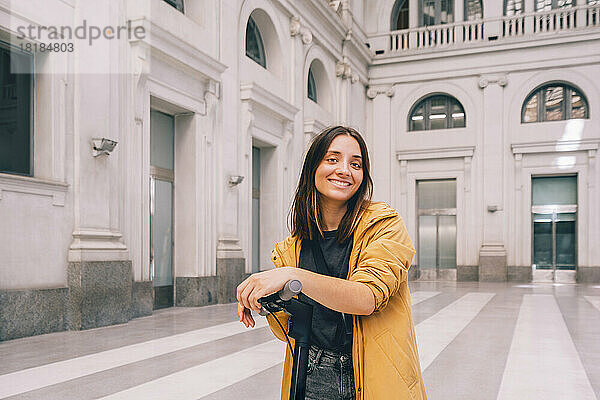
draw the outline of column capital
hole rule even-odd
[[[484,89],[489,86],[489,84],[495,83],[499,86],[501,87],[505,87],[508,83],[508,79],[506,75],[480,75],[478,82],[478,86],[482,89]]]
[[[369,99],[373,99],[376,97],[380,94],[384,94],[390,98],[394,96],[395,94],[395,90],[394,86],[370,86],[367,90],[367,96]]]

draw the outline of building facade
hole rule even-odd
[[[600,141],[600,89],[595,79],[600,71],[600,1],[563,0],[485,1],[398,0],[286,1],[107,0],[95,2],[68,0],[0,1],[0,42],[2,97],[0,139],[0,340],[68,329],[84,329],[123,322],[168,306],[197,306],[235,301],[235,286],[249,273],[271,268],[269,256],[274,244],[287,235],[286,217],[308,142],[325,126],[347,123],[364,133],[370,148],[376,200],[386,201],[401,212],[417,250],[411,279],[505,281],[600,282],[600,249],[593,244],[600,238],[599,167],[595,159]]]

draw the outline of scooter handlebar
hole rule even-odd
[[[301,293],[302,289],[302,283],[298,280],[294,279],[288,281],[281,290],[276,293],[261,298],[259,301],[262,305],[259,315],[265,316],[269,314],[264,307],[270,303],[276,303],[281,301],[285,302],[291,300],[295,296]]]
[[[298,280],[294,279],[288,281],[284,286],[278,293],[281,300],[285,301],[289,301],[295,296],[301,293],[302,289],[302,283]]]

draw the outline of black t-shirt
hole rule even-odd
[[[313,305],[313,314],[311,343],[322,348],[338,352],[350,353],[352,348],[352,334],[347,334],[342,317],[342,313],[330,309],[311,299],[307,296],[302,296],[303,300]],[[345,243],[338,243],[336,238],[337,230],[333,231],[325,231],[323,237],[319,241],[328,271],[327,275],[343,279],[347,279],[350,255],[352,248],[352,236]],[[312,252],[310,242],[304,241],[301,247],[299,267],[308,270],[319,273]],[[352,315],[346,315],[348,329],[352,330]]]

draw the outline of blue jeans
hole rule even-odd
[[[307,372],[306,389],[306,400],[355,400],[355,392],[354,375],[351,354],[343,354],[321,349],[315,346],[311,346],[309,350],[309,360]]]

